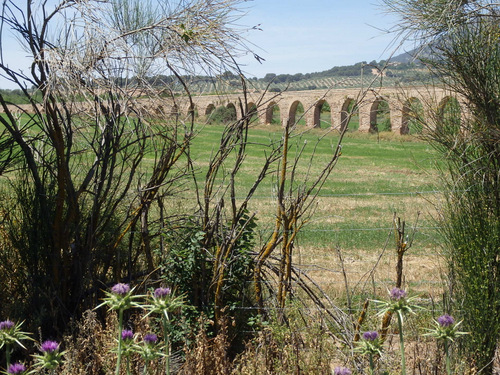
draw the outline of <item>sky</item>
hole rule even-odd
[[[336,66],[351,65],[358,62],[387,59],[394,51],[394,35],[383,31],[388,29],[398,21],[395,17],[384,12],[378,0],[254,0],[249,2],[247,13],[240,22],[250,25],[260,24],[261,31],[254,30],[247,35],[247,39],[255,45],[255,51],[267,61],[260,64],[250,57],[241,60],[246,65],[244,69],[250,77],[255,76],[261,79],[266,73],[287,74],[320,72]]]
[[[251,47],[257,54],[265,59],[261,64],[250,55],[244,56],[237,61],[243,65],[243,70],[248,77],[264,77],[266,73],[284,74],[309,73],[327,70],[335,66],[351,65],[358,62],[387,59],[395,48],[390,45],[395,36],[384,32],[398,21],[395,18],[386,14],[380,6],[380,0],[248,0],[242,3],[244,15],[237,23],[244,28],[251,28],[258,25],[261,30],[252,29],[244,35]],[[19,67],[28,66],[24,52],[17,47],[17,40],[7,37],[3,42],[4,57],[10,67]],[[0,77],[0,88],[15,88],[4,79]]]

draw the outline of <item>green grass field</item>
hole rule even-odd
[[[407,234],[412,234],[410,228],[416,225],[415,240],[409,257],[414,257],[415,282],[429,279],[426,275],[426,270],[437,262],[433,256],[437,254],[435,222],[436,210],[434,204],[439,202],[436,157],[430,146],[412,136],[400,136],[387,132],[376,134],[365,134],[348,131],[342,143],[342,155],[337,165],[322,188],[305,225],[297,238],[295,262],[304,265],[338,270],[337,248],[351,261],[353,279],[357,278],[371,267],[385,249],[390,249],[394,247],[391,231],[394,214],[407,222]],[[291,142],[290,157],[294,157],[298,149],[305,145],[298,167],[295,187],[301,186],[308,177],[310,183],[323,168],[338,142],[338,132],[322,129],[307,129],[299,122],[297,131]],[[237,188],[237,200],[243,199],[259,172],[270,143],[283,137],[280,125],[261,125],[250,128],[246,159],[236,178]],[[259,234],[258,246],[263,244],[271,233],[275,212],[276,168],[259,187],[249,205],[249,211],[257,213]],[[203,182],[210,157],[217,150],[224,127],[220,125],[196,125],[196,131],[200,133],[193,141],[191,153],[199,184]],[[173,213],[188,212],[195,207],[193,185],[184,182],[179,194],[173,197],[168,205]],[[390,279],[394,273],[389,262],[386,275],[380,275],[379,279]],[[226,162],[226,172],[231,168],[233,157]],[[433,272],[430,279],[433,283],[437,274]],[[147,176],[147,164],[142,169]]]
[[[319,279],[326,278],[328,283],[341,283],[338,278],[339,266],[337,252],[339,248],[349,262],[348,273],[353,280],[360,280],[364,273],[369,271],[383,252],[389,257],[384,266],[380,262],[377,267],[383,273],[377,276],[379,280],[394,279],[392,250],[395,244],[391,232],[394,214],[406,221],[407,233],[413,239],[413,226],[417,227],[412,248],[408,253],[408,264],[412,264],[408,282],[416,284],[431,284],[439,282],[439,272],[435,272],[438,254],[435,225],[436,205],[439,201],[437,171],[435,153],[429,145],[411,136],[399,136],[389,133],[371,134],[347,133],[342,143],[342,156],[320,193],[310,217],[297,239],[295,262],[306,267],[316,267],[328,269],[336,275],[328,275],[326,271],[311,271]],[[293,156],[297,147],[308,143],[299,163],[297,183],[304,179],[307,171],[311,177],[319,173],[338,141],[338,133],[332,131],[317,144],[319,138],[325,133],[325,129],[312,129],[292,139],[294,143],[290,150]],[[242,198],[259,172],[268,141],[281,137],[281,129],[277,124],[252,128],[249,133],[248,155],[237,179],[237,193]],[[251,202],[249,209],[257,214],[262,244],[271,233],[275,212],[276,173],[262,183]],[[204,174],[210,155],[216,149],[223,127],[211,125],[199,128],[200,134],[193,143],[192,154],[200,176]]]

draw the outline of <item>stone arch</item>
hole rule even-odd
[[[331,126],[332,123],[331,118],[331,109],[330,105],[325,99],[321,99],[315,103],[314,107],[313,122],[313,126],[316,127],[321,127],[321,116],[322,108],[326,105],[328,106],[330,115],[328,116],[330,117],[328,126]]]
[[[247,105],[247,111],[246,115],[250,122],[255,122],[259,120],[258,115],[258,110],[257,105],[253,102],[248,102]]]
[[[226,107],[230,112],[228,115],[228,120],[231,121],[235,121],[238,119],[238,115],[237,108],[235,104],[231,102],[230,102],[228,103],[227,103]]]
[[[288,113],[288,117],[291,124],[294,124],[304,118],[304,108],[303,103],[299,100],[295,100],[290,106]]]
[[[352,97],[347,97],[342,105],[340,115],[340,130],[342,131],[353,121],[355,116],[357,119],[357,125],[355,131],[359,126],[359,110],[356,101]]]
[[[372,132],[387,131],[391,131],[392,127],[390,118],[390,114],[391,110],[388,99],[382,96],[376,98],[373,102],[370,108],[370,126],[369,131]]]
[[[419,134],[422,132],[424,121],[424,113],[423,106],[421,100],[415,97],[411,97],[403,104],[400,134]]]
[[[266,109],[265,116],[265,124],[270,124],[277,123],[277,122],[281,123],[281,110],[277,102],[273,101],[268,104],[268,105]]]
[[[211,104],[208,104],[205,110],[205,115],[208,116],[214,111],[216,107],[215,106],[213,103],[209,103]]]

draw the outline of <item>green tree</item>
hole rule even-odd
[[[484,373],[493,374],[493,362],[500,332],[500,61],[500,14],[498,2],[488,0],[466,1],[448,0],[432,1],[382,0],[389,10],[399,15],[402,20],[394,30],[403,38],[415,38],[422,43],[421,50],[425,52],[423,61],[451,92],[455,92],[465,110],[460,123],[460,128],[446,126],[447,119],[440,110],[436,111],[433,121],[425,123],[427,139],[441,152],[446,166],[443,170],[443,177],[446,187],[446,202],[443,208],[441,225],[449,267],[449,273],[452,307],[457,308],[456,315],[462,315],[465,330],[471,333],[461,344],[462,354],[466,356],[472,367]]]

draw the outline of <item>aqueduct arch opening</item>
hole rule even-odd
[[[299,100],[295,100],[291,105],[289,111],[289,120],[291,124],[305,123],[304,114],[304,107],[301,101]]]
[[[228,111],[227,118],[228,121],[236,121],[238,116],[237,115],[237,110],[235,104],[231,102],[229,102],[226,106],[226,107]]]
[[[215,105],[211,103],[206,107],[204,114],[207,116],[209,116],[215,109]]]
[[[332,122],[331,113],[331,109],[329,103],[325,99],[321,99],[315,103],[314,107],[313,126],[316,127],[325,128],[331,126]]]
[[[391,131],[392,128],[390,116],[390,108],[388,100],[384,97],[377,97],[373,102],[370,108],[370,125],[369,132]]]
[[[342,105],[340,115],[340,130],[343,131],[349,125],[349,130],[353,131],[358,129],[359,125],[359,110],[356,102],[353,98],[347,97]]]

